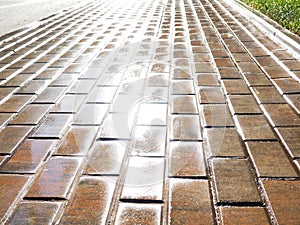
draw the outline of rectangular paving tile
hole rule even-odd
[[[199,63],[195,63],[195,72],[198,73],[211,73],[215,72],[215,70],[212,63],[210,62],[201,62]]]
[[[268,180],[264,180],[263,183],[265,189],[272,208],[275,214],[276,219],[279,224],[297,224],[300,220],[300,213],[299,215],[300,207],[300,201],[299,196],[300,182],[299,180],[291,181]]]
[[[203,74],[198,74],[197,77],[197,82],[198,86],[219,86],[218,78],[216,74],[211,74],[201,73]]]
[[[224,85],[226,93],[227,94],[250,94],[250,92],[247,86],[243,80],[241,79],[230,79],[228,80],[224,80],[222,81]]]
[[[132,201],[137,200],[151,200],[162,201],[164,188],[164,166],[165,162],[163,158],[134,157],[131,157],[129,161],[128,168],[126,174],[125,183],[124,181],[121,197],[121,199],[127,199]]]
[[[184,94],[182,95],[189,94],[195,94],[193,83],[193,81],[191,80],[174,80],[170,83],[172,84],[171,93],[171,94],[176,95],[177,95]]]
[[[87,177],[81,177],[79,183],[77,187],[74,191],[71,199],[68,204],[62,217],[60,223],[65,224],[86,224],[87,222],[91,224],[105,224],[108,212],[114,189],[115,183],[114,178]]]
[[[17,94],[40,94],[42,90],[44,90],[46,87],[50,82],[49,80],[31,80],[31,81],[26,84],[26,85],[22,87],[18,90]]]
[[[246,144],[250,152],[250,156],[252,157],[258,173],[262,177],[298,177],[297,173],[288,158],[287,154],[284,149],[278,142],[247,142]]]
[[[171,179],[170,182],[169,212],[169,224],[186,224],[188,225],[197,224],[201,225],[214,224],[212,210],[209,187],[207,180]]]
[[[82,159],[73,157],[52,157],[47,163],[43,170],[34,181],[32,185],[27,193],[25,197],[30,199],[37,198],[43,198],[43,199],[47,198],[51,199],[54,198],[63,199],[67,199],[69,190],[72,184],[81,164]]]
[[[167,131],[166,127],[160,126],[137,126],[135,132],[133,139],[132,155],[147,156],[163,156],[165,155],[165,151],[166,141]]]
[[[234,114],[261,114],[261,111],[257,103],[254,98],[250,95],[231,95],[227,97],[230,99],[230,104],[229,106],[231,110]]]
[[[0,221],[1,223],[4,218],[5,215],[12,206],[16,199],[18,199],[22,193],[23,189],[27,182],[28,182],[29,178],[28,176],[10,175],[5,175],[1,174],[0,177],[0,205],[1,203],[0,212]]]
[[[300,94],[292,94],[288,95],[285,95],[285,97],[290,105],[294,108],[294,111],[295,109],[297,113],[300,114]]]
[[[300,83],[293,78],[284,78],[282,79],[274,79],[274,81],[281,91],[281,92],[285,94],[300,93]]]
[[[5,154],[11,154],[18,146],[29,133],[32,129],[32,127],[18,126],[11,126],[3,129],[0,133],[0,144],[1,148],[0,149],[0,153]]]
[[[45,140],[26,140],[18,149],[8,161],[1,169],[0,171],[2,172],[15,173],[35,173],[43,162],[45,158],[53,148],[56,142],[55,141]]]
[[[196,100],[195,96],[183,95],[179,95],[177,96],[173,96],[172,99],[172,106],[171,113],[176,114],[197,114],[197,111]]]
[[[201,110],[202,110],[201,115],[202,123],[204,127],[221,127],[234,126],[233,120],[228,108],[227,105],[223,104],[219,105],[202,105]]]
[[[214,156],[218,156],[231,157],[235,156],[240,157],[244,157],[245,155],[244,150],[237,134],[237,131],[233,128],[206,128],[208,129],[204,129],[204,147],[206,154],[207,157]]]
[[[67,132],[66,136],[58,148],[55,154],[58,155],[86,155],[90,148],[96,135],[96,133],[98,129],[97,127],[79,126],[74,126]]]
[[[240,126],[240,131],[243,139],[246,140],[276,140],[274,133],[271,128],[266,119],[263,115],[237,115],[237,120]]]
[[[49,114],[46,119],[46,120],[42,122],[38,129],[31,135],[31,137],[36,138],[61,138],[64,132],[67,128],[72,120],[72,116],[70,115],[56,114]]]
[[[212,159],[212,166],[214,179],[214,183],[216,192],[217,202],[224,204],[236,203],[241,202],[246,203],[261,202],[261,201],[255,181],[253,175],[250,170],[249,163],[247,160],[239,159]]]
[[[287,148],[288,149],[289,149],[294,157],[300,157],[300,127],[296,127],[292,128],[278,128],[279,134],[281,140]]]
[[[241,74],[239,72],[237,68],[233,67],[226,67],[222,68],[218,68],[220,75],[222,79],[237,79],[241,78]]]
[[[261,73],[257,73],[259,74],[247,74],[245,75],[247,83],[250,84],[248,85],[252,87],[255,86],[268,86],[272,85],[272,84],[268,78],[267,78],[265,74]]]
[[[222,88],[220,87],[201,87],[199,92],[200,96],[200,103],[203,104],[224,104],[226,103],[224,93]]]
[[[261,70],[255,62],[239,62],[238,65],[240,67],[244,74],[245,73],[260,73],[261,71]]]
[[[85,95],[65,95],[55,106],[52,110],[52,112],[61,113],[76,113],[79,109],[79,108],[86,97]]]
[[[202,143],[198,142],[181,142],[177,141],[175,142],[171,142],[169,147],[170,149],[169,165],[170,167],[169,172],[169,176],[176,177],[204,177],[207,175],[206,172],[205,160],[202,147]]]
[[[15,88],[7,88],[1,87],[0,90],[0,100],[1,98],[0,102],[1,102],[15,91]]]
[[[274,127],[285,126],[300,126],[300,120],[299,115],[295,113],[293,109],[287,104],[264,104],[263,107],[265,108],[267,115],[269,118],[271,122],[271,123]]]
[[[9,224],[15,224],[13,225],[22,224],[53,224],[58,221],[57,220],[57,215],[59,211],[60,211],[62,207],[62,203],[58,202],[54,202],[30,201],[22,201],[18,206],[15,211],[15,212],[12,217],[9,221]]]
[[[279,78],[288,78],[291,76],[280,66],[273,66],[271,67],[265,66],[264,69],[267,73],[272,79]]]
[[[144,204],[124,203],[120,203],[118,207],[118,211],[116,217],[116,224],[124,225],[128,224],[134,224],[153,225],[160,224],[161,222],[161,214],[162,208],[160,205],[154,204]]]
[[[30,102],[33,97],[34,96],[28,95],[13,95],[12,97],[7,100],[7,101],[0,105],[0,112],[3,113],[17,113],[21,111],[24,106]]]
[[[47,105],[47,104],[40,105],[30,104],[25,107],[24,111],[23,111],[14,118],[10,123],[10,124],[19,125],[37,125],[42,118],[44,117],[47,112],[51,107],[51,105]]]
[[[67,88],[63,87],[47,87],[42,93],[38,95],[38,97],[32,102],[37,103],[49,103],[53,104],[56,103],[59,98],[65,90]]]
[[[202,140],[202,136],[200,126],[200,120],[198,115],[179,115],[177,116],[172,116],[172,120],[170,128],[170,138],[171,140],[192,141],[197,141]]]
[[[102,123],[105,116],[108,113],[109,109],[109,104],[85,104],[80,110],[77,115],[74,116],[74,120],[73,124],[80,125],[99,125]]]
[[[274,104],[282,103],[286,103],[286,102],[280,94],[276,89],[275,87],[254,87],[253,90],[256,96],[255,96],[258,102],[263,104],[266,103],[276,103]]]
[[[224,224],[242,224],[261,225],[269,225],[270,223],[269,218],[267,214],[266,209],[261,207],[221,207],[218,209],[221,215],[221,223]]]
[[[98,141],[100,142],[96,142],[96,143],[88,157],[88,160],[85,172],[87,174],[115,175],[120,173],[120,170],[123,159],[127,145],[127,141]]]

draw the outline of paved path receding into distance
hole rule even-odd
[[[51,15],[60,12],[60,11],[73,6],[79,3],[85,2],[83,0],[0,0],[0,36],[15,30],[16,29]]]

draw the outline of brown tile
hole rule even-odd
[[[183,95],[179,96],[179,95],[177,96],[173,96],[172,99],[172,106],[171,113],[176,114],[197,114],[196,100],[195,96]]]
[[[278,128],[279,134],[281,140],[292,153],[293,156],[296,157],[300,157],[300,128],[298,127],[293,127],[295,128],[289,127],[291,128]]]
[[[165,163],[163,158],[136,157],[131,157],[129,161],[128,167],[125,180],[122,191],[121,199],[140,200],[157,200],[162,201],[163,196],[164,178],[164,163]]]
[[[267,67],[264,67],[264,69],[267,73],[272,79],[279,78],[289,78],[290,76],[281,66],[277,66],[269,67],[265,66]]]
[[[236,114],[260,114],[261,112],[261,111],[252,95],[232,95],[228,96],[229,99],[231,104],[229,106],[233,113]]]
[[[50,109],[51,105],[37,105],[31,104],[27,106],[26,107],[26,108],[11,121],[10,124],[12,124],[17,125],[15,124],[22,125],[37,125],[39,122],[45,115],[49,109]]]
[[[266,56],[264,57],[256,57],[256,59],[261,66],[274,66],[279,64],[270,56]]]
[[[299,115],[300,113],[300,94],[292,94],[288,95],[285,95],[285,97],[290,105],[296,110]]]
[[[266,103],[286,103],[285,101],[278,91],[273,87],[254,87],[253,89],[254,91],[258,102],[263,104]]]
[[[19,74],[17,75],[11,79],[6,82],[3,86],[8,87],[18,87],[23,86],[30,77],[30,75],[26,74]]]
[[[88,161],[85,173],[88,174],[97,174],[106,175],[119,174],[120,172],[120,168],[123,161],[123,159],[127,145],[127,141],[99,141],[101,142],[96,142],[96,143],[88,157]]]
[[[66,88],[62,87],[47,87],[42,93],[38,95],[38,96],[34,101],[34,103],[49,103],[53,104],[56,103],[60,96],[62,95]]]
[[[153,225],[160,224],[161,222],[161,208],[163,208],[159,205],[151,204],[140,204],[124,203],[120,203],[118,209],[118,211],[116,217],[116,224],[125,225],[139,224],[148,225]]]
[[[105,224],[108,213],[109,208],[113,193],[115,184],[114,184],[113,180],[107,180],[106,178],[94,177],[82,177],[79,182],[78,187],[73,191],[73,196],[69,202],[61,219],[60,223],[65,224],[87,224],[85,223],[94,224]]]
[[[243,80],[239,79],[235,80],[234,79],[232,80],[223,80],[223,85],[224,83],[226,93],[229,94],[250,94],[250,92],[247,86]]]
[[[64,140],[62,142],[55,154],[58,155],[86,155],[91,146],[97,132],[98,128],[96,127],[79,126],[77,127],[73,127],[68,131],[66,136]]]
[[[284,78],[282,79],[275,79],[273,80],[277,85],[283,94],[289,94],[296,93],[300,93],[300,83],[295,80],[294,78]]]
[[[207,157],[214,156],[226,156],[231,157],[236,156],[241,157],[245,156],[242,145],[238,137],[236,130],[233,128],[211,128],[209,129],[205,129],[204,150],[205,148],[206,155]]]
[[[260,73],[262,72],[260,68],[259,68],[255,62],[239,62],[238,65],[241,69],[243,73],[247,74],[252,73]]]
[[[106,114],[109,110],[109,104],[87,104],[83,106],[78,114],[74,116],[74,120],[73,124],[80,125],[100,125],[102,122]]]
[[[200,127],[200,123],[198,115],[182,115],[178,116],[172,116],[171,130],[170,133],[170,139],[175,140],[183,140],[187,141],[188,140],[193,141],[197,141],[202,140],[201,130]]]
[[[241,129],[240,128],[241,135],[244,140],[276,140],[276,138],[273,132],[266,119],[263,115],[240,115],[236,117],[238,121]]]
[[[244,53],[234,53],[233,55],[236,61],[239,62],[248,62],[252,60],[250,56],[248,55],[250,54]]]
[[[20,94],[40,94],[42,90],[46,88],[46,87],[50,82],[47,80],[32,80],[25,85],[26,86],[21,87],[17,93]]]
[[[284,150],[278,142],[247,142],[248,148],[251,154],[251,156],[256,166],[256,168],[260,177],[298,177],[296,172],[289,160],[287,155]]]
[[[10,175],[5,175],[1,174],[0,177],[0,205],[1,203],[0,212],[1,223],[4,218],[5,220],[5,215],[8,211],[9,209],[20,196],[22,194],[24,187],[30,178],[28,176]]]
[[[0,76],[0,80],[4,80],[8,78],[10,78],[15,75],[15,73],[19,70],[17,69],[10,69],[8,68],[6,69],[2,71],[1,70]]]
[[[192,79],[192,72],[190,70],[179,68],[177,68],[173,70],[172,77],[174,79]]]
[[[216,58],[215,60],[214,58],[217,67],[234,67],[234,65],[231,59],[229,58]]]
[[[268,216],[266,212],[266,209],[258,207],[220,207],[219,209],[221,216],[221,223],[224,224],[242,224],[261,225],[268,225],[270,224]]]
[[[277,127],[280,126],[295,126],[300,125],[300,120],[299,115],[296,114],[288,104],[264,104],[263,106],[265,109],[272,125]]]
[[[18,149],[12,156],[5,165],[1,168],[1,172],[16,173],[35,173],[43,162],[47,155],[52,151],[54,146],[56,142],[55,141],[45,140],[26,140]]]
[[[290,68],[291,71],[299,71],[300,69],[300,61],[298,60],[284,60],[283,63],[289,68]]]
[[[228,57],[228,53],[226,51],[222,49],[223,50],[219,49],[213,49],[212,52],[213,57]]]
[[[65,68],[64,73],[81,73],[84,69],[84,64],[77,63],[73,63],[69,65],[68,65],[66,69]]]
[[[212,159],[212,166],[214,179],[214,183],[216,191],[217,198],[217,202],[222,203],[232,203],[243,202],[247,203],[254,202],[261,202],[261,201],[256,185],[253,175],[252,175],[249,167],[249,163],[247,160],[239,159]]]
[[[39,75],[34,78],[39,79],[48,79],[52,80],[54,78],[63,71],[61,70],[63,69],[53,68],[48,68],[46,69],[39,74]]]
[[[201,87],[200,90],[199,95],[200,93],[200,103],[203,104],[224,104],[226,103],[225,98],[223,91],[224,90],[220,87]]]
[[[65,113],[76,113],[81,105],[86,96],[84,95],[65,95],[55,106],[52,111],[54,112]]]
[[[169,176],[176,177],[204,177],[207,175],[202,146],[202,143],[198,142],[181,142],[178,141],[170,143],[170,150],[169,166],[170,164]]]
[[[219,127],[230,126],[234,126],[234,125],[231,114],[230,113],[227,106],[222,104],[223,105],[203,105],[201,109],[202,109],[201,117],[203,126],[206,127]]]
[[[178,179],[171,179],[170,184],[169,212],[169,224],[179,224],[192,225],[196,224],[203,225],[214,224],[212,211],[211,204],[210,194],[208,182],[204,180],[192,180],[186,179],[182,180]]]
[[[300,182],[299,180],[291,181],[267,180],[263,180],[263,184],[267,193],[268,198],[275,215],[278,224],[295,224],[299,223],[300,219],[300,213],[299,215],[300,207],[300,201],[299,196]]]
[[[25,74],[25,73],[28,74],[38,74],[43,68],[44,67],[46,66],[46,63],[34,63],[28,67],[24,70],[21,72]]]
[[[199,63],[195,63],[195,72],[198,73],[214,73],[215,71],[215,70],[212,63],[210,62],[201,62]]]
[[[171,94],[175,95],[180,94],[195,94],[194,88],[193,85],[193,81],[191,80],[174,80],[170,83],[172,84]]]
[[[165,151],[166,139],[167,131],[166,127],[158,126],[137,126],[135,132],[134,138],[134,142],[132,152],[133,155],[146,156],[163,156],[165,155]]]
[[[57,215],[62,206],[62,203],[56,202],[52,202],[26,201],[20,203],[12,217],[9,221],[9,224],[37,224],[35,225],[42,224],[55,224],[56,221],[57,223]]]
[[[233,67],[225,67],[223,68],[218,68],[220,75],[222,79],[232,79],[241,78],[241,76],[237,68]]]
[[[207,62],[211,61],[211,58],[209,54],[207,53],[194,53],[194,61],[197,62]]]
[[[31,101],[32,97],[31,95],[27,96],[21,96],[15,95],[8,99],[7,101],[0,105],[0,112],[3,113],[17,113],[21,111],[23,107]]]
[[[82,159],[71,157],[52,157],[47,163],[45,167],[41,173],[36,178],[33,183],[26,195],[26,197],[31,199],[34,198],[50,198],[50,199],[54,198],[67,199],[69,190],[79,169]]]
[[[247,74],[245,75],[248,85],[252,87],[253,86],[268,86],[272,85],[272,84],[268,78],[267,78],[265,74],[261,73],[257,73],[259,74]]]
[[[138,125],[166,125],[167,123],[167,115],[168,105],[166,104],[141,104],[139,110],[137,117],[138,117],[137,122]]]
[[[32,127],[25,127],[19,126],[13,127],[15,126],[11,126],[4,128],[0,133],[0,144],[1,148],[0,149],[0,153],[7,154],[11,154],[18,146],[29,133],[31,131]]]
[[[9,113],[1,113],[0,116],[0,128],[10,121],[10,120],[13,116],[15,114]]]
[[[64,132],[70,124],[72,117],[71,115],[64,115],[58,114],[60,115],[54,114],[49,114],[46,119],[47,120],[43,121],[36,131],[33,133],[31,137],[36,138],[61,138]]]
[[[218,78],[216,74],[208,74],[204,73],[202,74],[198,74],[197,77],[198,86],[219,86]]]

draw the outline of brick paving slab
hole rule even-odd
[[[211,224],[299,224],[300,127],[299,108],[300,79],[299,72],[299,60],[284,47],[276,43],[233,8],[228,0],[191,0],[109,1],[93,0],[78,8],[74,7],[38,22],[35,26],[22,29],[0,37],[0,223],[7,224],[34,223],[43,224]]]

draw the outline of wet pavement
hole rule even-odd
[[[300,224],[300,116],[300,62],[284,48],[270,39],[224,1],[206,0],[184,0],[116,1],[94,1],[79,8],[70,9],[40,22],[38,26],[19,30],[0,37],[0,211],[1,223],[8,224],[286,224]]]

